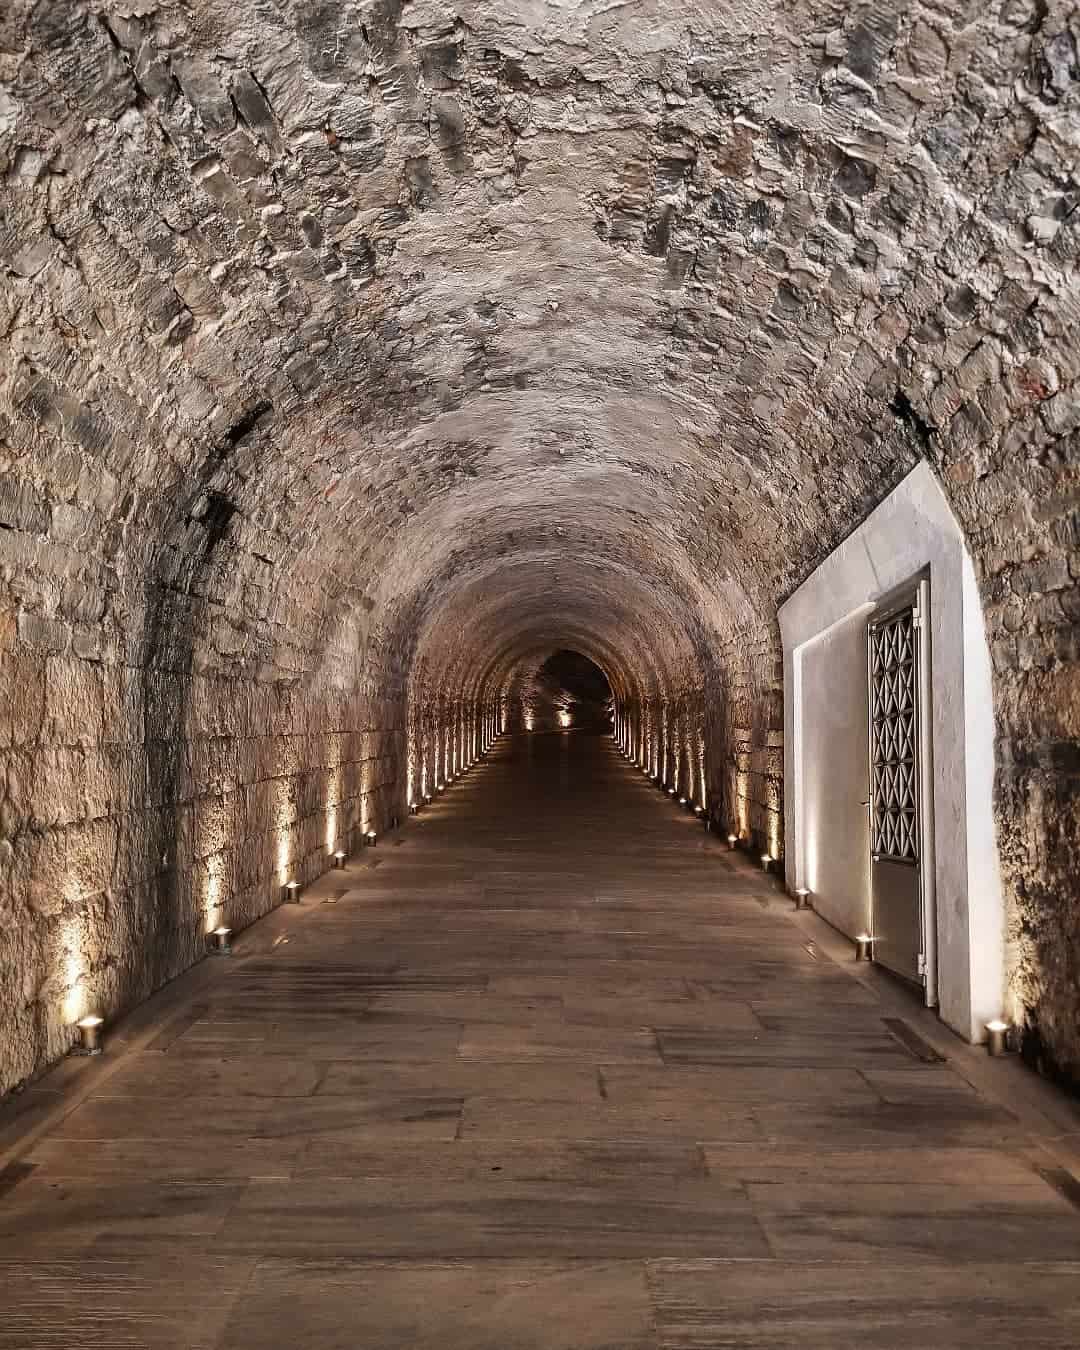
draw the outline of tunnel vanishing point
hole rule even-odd
[[[871,935],[879,958],[968,1042],[999,1016],[1034,1069],[1076,1090],[1080,1077],[1080,16],[1056,0],[499,1],[8,0],[0,27],[0,1092],[29,1083],[70,1049],[87,1012],[114,1021],[203,957],[214,928],[244,929],[362,843],[402,822],[502,733],[572,723],[580,681],[608,681],[610,727],[631,758],[796,891],[844,936]]]

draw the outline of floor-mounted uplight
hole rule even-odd
[[[872,960],[873,954],[873,940],[872,936],[866,933],[861,933],[855,937],[856,954],[855,961],[868,961]]]
[[[282,903],[300,903],[300,894],[301,888],[300,883],[294,880],[290,880],[289,882],[285,883],[282,889]]]
[[[333,865],[336,870],[344,869],[346,860],[346,855],[344,851],[338,850],[333,855]]]
[[[89,1014],[78,1020],[76,1024],[79,1034],[79,1041],[72,1053],[85,1056],[95,1056],[102,1053],[101,1030],[104,1020],[99,1014]]]
[[[213,950],[217,955],[230,956],[232,951],[230,939],[232,929],[222,926],[215,929],[212,934],[213,942]]]
[[[987,1038],[987,1049],[990,1056],[995,1057],[1003,1056],[1008,1050],[1008,1035],[1010,1028],[1008,1023],[1001,1019],[994,1019],[986,1024]]]
[[[774,860],[770,853],[763,853],[760,860],[763,872],[769,873]]]
[[[737,836],[734,834],[729,834],[727,842],[728,844],[729,850],[735,850],[738,840]]]
[[[419,803],[415,802],[410,802],[408,807],[410,815],[415,815],[419,813]]]
[[[364,838],[367,846],[371,847],[375,847],[377,843],[377,834],[375,830],[368,830],[365,834]]]
[[[795,892],[795,906],[796,910],[804,910],[810,908],[810,890],[805,887],[798,887]]]

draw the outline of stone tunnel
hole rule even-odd
[[[0,24],[0,1093],[33,1093],[76,1042],[86,1013],[117,1025],[203,964],[215,928],[240,934],[277,922],[284,884],[318,888],[369,834],[407,837],[452,804],[447,787],[492,745],[585,744],[599,730],[707,825],[693,843],[767,875],[774,894],[810,892],[815,921],[847,941],[876,921],[864,907],[881,850],[867,845],[868,639],[903,586],[920,584],[920,735],[934,733],[917,791],[924,927],[913,1007],[932,1006],[966,1055],[1000,1016],[1031,1091],[1080,1086],[1080,17],[1056,0],[628,0],[232,0],[12,0]]]

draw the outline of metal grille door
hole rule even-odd
[[[919,634],[917,605],[913,599],[869,624],[869,648],[871,792],[871,902],[875,960],[907,978],[921,982],[925,972],[920,861],[920,799]]]
[[[917,677],[914,613],[909,609],[871,628],[871,688],[873,731],[873,852],[881,858],[917,863],[919,858],[918,838]]]

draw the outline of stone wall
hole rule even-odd
[[[33,646],[27,625],[0,655],[0,770],[4,787],[0,829],[0,1092],[30,1077],[70,1046],[76,1018],[92,1011],[114,1018],[206,954],[208,932],[220,924],[240,929],[279,903],[284,880],[310,881],[327,868],[334,848],[353,849],[359,826],[384,828],[398,808],[404,740],[401,703],[351,691],[331,692],[308,680],[285,684],[189,675],[82,658],[51,627],[51,649]]]
[[[717,643],[715,659],[704,664],[708,682],[649,698],[618,702],[619,742],[689,800],[706,808],[717,832],[737,834],[741,845],[756,856],[768,850],[775,859],[783,859],[783,722],[782,657],[778,656],[775,635],[748,629],[726,643]]]

